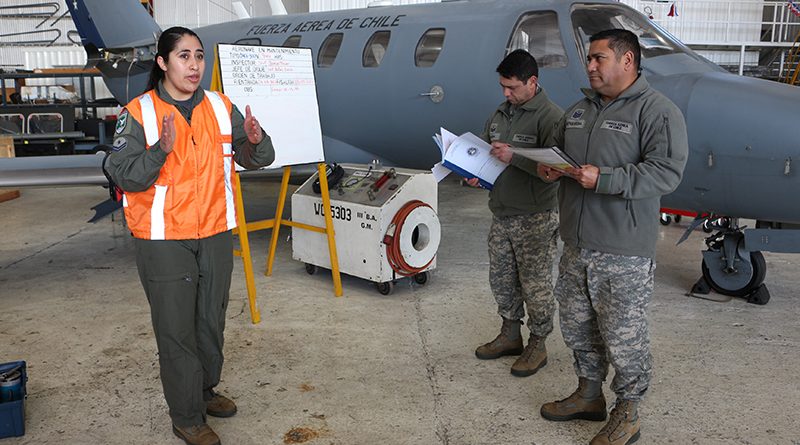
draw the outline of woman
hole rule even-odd
[[[247,106],[245,118],[225,95],[199,89],[205,66],[204,50],[198,36],[188,28],[174,27],[163,32],[158,41],[158,50],[146,92],[129,103],[119,117],[113,147],[105,169],[124,193],[123,203],[128,226],[134,236],[138,270],[151,310],[152,321],[158,348],[161,379],[175,434],[189,444],[217,445],[220,440],[206,423],[206,414],[217,417],[230,417],[237,412],[233,401],[213,391],[219,382],[223,360],[223,333],[231,279],[233,246],[231,230],[236,226],[233,185],[233,160],[246,168],[257,168],[272,163],[275,154],[272,144]]]

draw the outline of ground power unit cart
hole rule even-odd
[[[379,293],[389,295],[398,279],[408,276],[421,285],[428,281],[429,273],[436,265],[436,254],[441,237],[441,229],[437,214],[437,183],[430,171],[383,167],[372,164],[364,165],[344,164],[328,169],[331,208],[340,272],[374,282]],[[312,275],[319,268],[331,268],[326,234],[293,228],[292,235],[293,258],[305,263],[307,272]],[[324,214],[317,173],[304,183],[292,196],[292,218],[294,222],[324,227]]]

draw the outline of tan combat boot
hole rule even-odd
[[[523,344],[520,332],[521,321],[511,320],[503,318],[503,322],[500,334],[492,341],[477,348],[475,352],[476,357],[483,360],[494,359],[508,355],[520,355],[523,351]]]
[[[602,392],[602,383],[584,378],[579,378],[579,386],[577,390],[567,398],[562,400],[546,403],[541,407],[540,412],[541,416],[548,420],[557,421],[565,421],[577,419],[596,421],[600,421],[605,420],[607,415],[605,399]]]
[[[184,441],[188,445],[221,445],[220,439],[217,435],[206,423],[187,427],[179,427],[173,424],[173,431],[176,436]]]
[[[640,423],[638,413],[638,402],[618,399],[614,407],[611,412],[608,422],[592,440],[589,445],[627,445],[636,442],[640,436]]]
[[[228,398],[219,394],[215,393],[209,401],[206,402],[206,412],[209,416],[224,418],[231,417],[236,414],[237,408],[234,402]]]
[[[547,353],[545,345],[545,337],[541,337],[531,334],[529,338],[529,342],[520,356],[511,367],[511,374],[515,376],[522,377],[533,375],[541,368],[547,364]]]

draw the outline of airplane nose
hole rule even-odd
[[[734,75],[723,72],[707,72],[700,74],[677,74],[652,80],[653,86],[672,99],[684,114],[688,130],[690,153],[682,184],[676,193],[684,193],[684,198],[695,195],[698,203],[715,202],[715,208],[701,209],[739,217],[779,221],[792,221],[796,212],[788,206],[774,205],[774,192],[781,191],[782,196],[800,196],[800,162],[800,146],[797,142],[796,134],[800,88],[770,81]]]

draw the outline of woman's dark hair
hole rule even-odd
[[[145,91],[148,91],[156,88],[159,82],[165,76],[164,72],[157,63],[158,56],[161,56],[165,62],[168,62],[169,53],[174,50],[178,42],[183,36],[188,35],[193,36],[199,40],[202,48],[202,42],[195,32],[185,27],[175,26],[163,31],[159,38],[157,46],[157,52]]]

